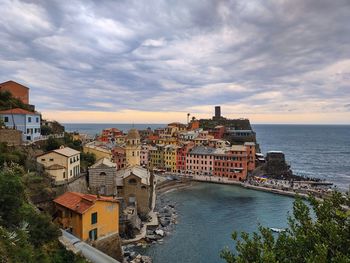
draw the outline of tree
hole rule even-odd
[[[50,127],[46,125],[42,125],[41,128],[41,134],[44,135],[49,135],[53,133],[51,128]]]
[[[22,207],[25,196],[24,191],[24,187],[21,181],[21,176],[23,176],[23,172],[20,168],[16,168],[10,169],[6,168],[0,171],[0,225],[3,225],[7,227],[18,226],[22,219],[20,212],[20,208]]]
[[[342,204],[346,202],[340,193],[335,192],[331,197],[327,198],[322,202],[310,197],[309,199],[311,207],[315,216],[311,216],[312,212],[309,206],[299,198],[295,200],[293,208],[293,217],[288,218],[288,227],[285,232],[280,233],[276,238],[270,229],[260,226],[259,233],[253,233],[251,236],[246,233],[242,233],[239,240],[237,232],[232,233],[232,237],[236,242],[236,254],[226,248],[221,252],[221,257],[229,263],[240,262],[301,262],[318,262],[322,263],[331,262],[337,263],[346,262],[350,262],[350,212],[343,209]]]
[[[58,140],[50,136],[47,140],[46,143],[46,148],[45,146],[46,151],[49,151],[54,150],[59,148],[61,144],[60,143]]]

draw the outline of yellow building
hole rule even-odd
[[[115,234],[119,234],[119,202],[111,197],[106,197],[74,192],[67,192],[54,200],[57,211],[57,216],[55,220],[60,226],[62,228],[70,232],[79,238],[84,241],[91,241],[96,240],[103,236]]]
[[[96,160],[103,159],[101,158],[106,158],[110,160],[112,160],[112,154],[111,150],[108,149],[95,144],[95,142],[90,142],[92,143],[85,144],[83,147],[83,152],[86,153],[92,153],[96,156]]]
[[[177,151],[177,147],[173,145],[166,145],[164,148],[164,162],[166,170],[170,172],[176,172],[176,167]]]
[[[75,150],[68,147],[63,147],[37,156],[37,162],[41,164],[45,167],[45,171],[47,171],[55,180],[57,182],[68,180],[80,174],[80,152]]]
[[[149,149],[149,163],[151,167],[156,168],[164,168],[165,164],[164,159],[164,145],[160,144],[157,144],[156,146]]]
[[[126,137],[126,144],[125,149],[126,159],[127,166],[140,165],[140,159],[141,145],[139,132],[137,130],[133,128],[128,133]]]

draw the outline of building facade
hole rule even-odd
[[[13,109],[0,111],[0,118],[3,120],[6,127],[11,128],[18,130],[22,132],[22,138],[25,142],[29,141],[33,141],[41,137],[41,129],[40,131],[41,123],[41,116],[39,113],[33,112],[18,108]]]
[[[139,165],[140,165],[140,155],[141,147],[140,136],[137,130],[133,128],[128,133],[126,137],[126,144],[125,148],[126,158],[126,162],[128,166]]]
[[[25,104],[29,104],[29,88],[16,82],[10,80],[2,83],[0,83],[0,92],[2,92],[7,91],[11,93],[13,97],[18,99],[24,103]]]
[[[93,241],[105,236],[119,233],[119,202],[111,197],[107,197],[73,192],[67,192],[54,200],[56,207],[56,217],[55,222],[57,222],[60,227],[70,232],[77,237],[84,241]]]
[[[80,175],[80,152],[75,150],[68,147],[62,147],[64,148],[57,149],[40,155],[36,157],[37,162],[43,165],[45,169],[55,180],[55,182],[60,182],[72,179],[74,177]]]
[[[116,195],[116,189],[115,180],[117,168],[117,165],[106,158],[104,158],[99,160],[93,165],[88,168],[89,182],[89,186],[93,194],[108,195],[106,196]]]

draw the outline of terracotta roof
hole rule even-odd
[[[113,202],[117,203],[118,201],[110,197],[101,196],[99,197],[95,195],[78,193],[79,192],[67,192],[53,200],[55,203],[67,208],[80,214],[83,214],[90,208],[94,205],[96,201],[104,201]]]
[[[19,108],[14,108],[16,109],[12,109],[0,111],[0,114],[24,114],[37,115],[41,115],[35,112],[30,112],[30,111]]]

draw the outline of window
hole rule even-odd
[[[30,124],[31,120],[31,117],[28,117],[28,121]]]
[[[9,122],[9,117],[4,117],[4,122]]]
[[[63,172],[63,178],[67,177],[66,176],[65,172]]]
[[[41,161],[45,161],[45,158],[42,158]]]
[[[96,224],[97,222],[97,212],[93,213],[91,215],[91,224]]]
[[[52,158],[50,158],[49,161],[54,161],[54,159]]]
[[[92,229],[94,230],[89,231],[89,239],[92,240],[92,241],[97,239],[97,229]]]
[[[36,117],[36,121],[38,124],[39,120],[39,117]]]
[[[129,179],[128,183],[132,185],[136,185],[137,183],[136,179],[132,178],[133,179]]]

